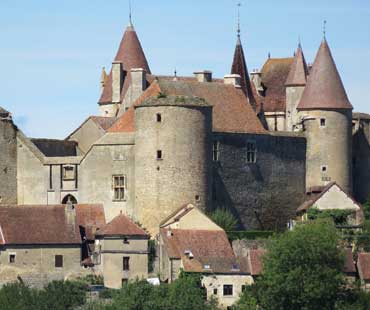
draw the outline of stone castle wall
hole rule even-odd
[[[0,204],[17,204],[17,142],[16,140],[17,132],[16,128],[13,123],[10,119],[0,119]]]
[[[306,141],[304,137],[296,135],[286,136],[275,134],[258,135],[248,134],[218,134],[213,135],[220,144],[219,162],[214,162],[213,191],[213,207],[221,207],[230,209],[238,219],[242,229],[272,229],[285,227],[289,219],[295,215],[296,208],[304,201],[305,185],[305,167]],[[246,157],[247,153],[246,144],[251,141],[255,141],[257,150],[255,163],[247,163]]]

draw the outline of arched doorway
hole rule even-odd
[[[77,200],[73,195],[69,194],[65,196],[62,201],[62,204],[67,204],[69,202],[73,204],[77,204]]]

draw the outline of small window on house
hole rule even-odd
[[[121,175],[115,175],[117,176],[113,176],[113,185],[114,195],[113,200],[117,201],[121,201],[125,199],[125,176]]]
[[[226,296],[232,296],[233,294],[233,285],[224,285],[223,288],[223,295]]]
[[[9,263],[15,263],[16,259],[16,254],[12,253],[13,254],[9,254]]]
[[[55,267],[58,268],[62,268],[63,266],[63,255],[55,255]]]
[[[321,165],[321,172],[327,172],[327,168],[328,170],[327,165],[323,165],[322,167]]]
[[[246,162],[249,163],[255,163],[256,161],[257,150],[256,149],[256,142],[247,142],[247,157]]]
[[[127,237],[124,237],[123,240],[124,245],[125,244],[129,244],[129,241]]]
[[[199,195],[195,195],[195,201],[198,202],[200,201],[200,196]]]
[[[158,114],[157,112],[156,117],[157,122],[161,122],[162,120],[161,114],[159,112]]]
[[[217,288],[214,288],[213,290],[213,294],[216,295],[217,295],[218,291]]]
[[[326,119],[324,118],[320,118],[320,127],[325,127],[326,125]]]
[[[157,160],[161,160],[162,158],[162,150],[157,150]]]
[[[129,259],[131,258],[127,257],[123,257],[123,269],[124,271],[128,271],[129,269]]]
[[[219,161],[220,155],[220,142],[218,141],[214,141],[213,144],[213,161]]]
[[[74,167],[72,166],[63,166],[63,180],[74,180],[75,176],[75,174]]]

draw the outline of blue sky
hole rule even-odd
[[[64,138],[88,116],[98,113],[99,81],[102,66],[109,68],[128,21],[128,0],[43,0],[0,0],[0,105],[12,112],[16,123],[30,137]],[[290,0],[266,0],[262,1],[242,1],[241,14],[242,42],[245,50],[249,71],[262,66],[269,52],[272,57],[285,57],[293,54],[300,36],[307,61],[312,62],[322,38],[322,22],[327,19],[327,38],[350,99],[356,110],[370,113],[370,0],[312,0],[308,1]],[[229,73],[236,37],[236,0],[132,0],[133,21],[153,73],[160,74],[172,74],[176,66],[179,75],[191,75],[194,71],[204,69],[212,70],[217,78]]]

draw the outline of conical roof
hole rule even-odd
[[[308,78],[306,86],[299,104],[298,104],[297,110],[314,109],[351,109],[353,108],[348,98],[328,45],[326,39],[324,39],[321,44]]]
[[[117,53],[114,59],[115,62],[121,62],[124,71],[128,72],[134,68],[140,68],[145,69],[146,73],[151,74],[149,66],[136,32],[131,22],[126,29],[122,39],[119,46]],[[110,72],[106,80],[105,86],[102,93],[99,103],[110,103],[112,99],[112,73]],[[122,88],[127,89],[127,85]],[[126,85],[128,81],[125,81]]]
[[[255,99],[252,92],[251,84],[247,67],[244,54],[243,48],[240,39],[239,35],[238,37],[236,47],[235,49],[233,61],[231,69],[231,74],[236,74],[240,75],[241,79],[240,83],[243,91],[246,95],[249,101],[252,105],[255,103]]]
[[[287,80],[286,81],[285,86],[305,86],[306,84],[308,73],[307,65],[305,59],[302,49],[300,44],[299,43],[292,65],[291,65]]]

